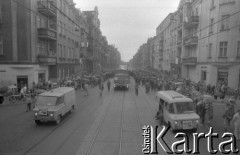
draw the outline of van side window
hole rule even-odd
[[[169,108],[168,109],[169,113],[172,113],[173,115],[174,111],[174,107],[173,104],[169,104]]]
[[[164,100],[160,99],[159,102],[159,104],[163,105],[164,104]]]
[[[63,96],[59,97],[58,96],[56,103],[56,105],[58,105],[64,102],[64,100]]]
[[[164,107],[167,108],[167,104],[168,106],[167,102],[164,102]]]

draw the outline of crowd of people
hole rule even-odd
[[[176,78],[171,78],[167,76],[162,73],[152,73],[144,71],[133,71],[132,75],[135,80],[135,92],[138,96],[138,88],[140,84],[145,88],[145,92],[148,93],[152,91],[154,92],[164,90],[173,90],[178,92],[192,99],[193,101],[196,112],[200,117],[201,124],[209,126],[213,118],[213,102],[220,102],[225,103],[226,107],[223,116],[222,114],[225,126],[225,130],[228,131],[231,124],[234,124],[235,128],[235,134],[239,140],[240,136],[240,110],[235,109],[237,101],[239,101],[240,92],[239,88],[232,92],[228,92],[228,88],[226,82],[220,81],[215,85],[209,85],[211,84],[206,85],[204,82],[200,82],[196,83],[187,79],[183,79],[178,77]],[[158,115],[161,113],[157,113],[157,118],[159,118]]]
[[[22,102],[26,103],[27,107],[26,112],[31,111],[36,100],[36,96],[41,93],[45,92],[58,87],[72,87],[76,89],[74,90],[83,90],[85,96],[89,95],[88,91],[89,87],[94,87],[99,86],[99,95],[102,96],[104,87],[104,82],[108,80],[107,84],[108,88],[109,91],[110,89],[111,83],[109,79],[109,78],[113,78],[114,74],[111,70],[111,72],[103,72],[96,74],[90,74],[84,73],[79,77],[68,78],[60,80],[57,82],[52,82],[43,80],[39,80],[38,84],[34,82],[32,84],[32,88],[28,88],[27,84],[22,83],[21,85],[17,85],[9,86],[8,91],[11,93],[5,93],[5,95],[2,95],[1,102],[3,102],[5,98],[9,98],[8,99],[11,104],[15,100],[18,102]]]

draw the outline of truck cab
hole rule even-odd
[[[128,74],[118,73],[120,74],[115,74],[114,81],[114,90],[116,90],[118,88],[122,88],[128,90],[129,90],[130,77],[129,74]]]

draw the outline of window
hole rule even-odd
[[[59,79],[61,79],[61,69],[59,69]]]
[[[240,57],[240,41],[238,41],[237,44],[237,57]]]
[[[220,42],[220,48],[219,53],[219,57],[227,57],[227,42]]]
[[[41,28],[41,20],[39,16],[37,14],[37,19],[36,17],[37,23],[37,28]]]
[[[66,5],[63,1],[63,12],[66,13]]]
[[[59,27],[58,32],[60,34],[62,34],[62,26],[60,20],[58,23],[58,29]]]
[[[63,46],[61,44],[60,48],[61,58],[65,57],[64,56],[63,50]]]
[[[3,52],[3,39],[4,38],[0,37],[0,55],[1,55],[5,54]]]
[[[202,70],[201,79],[201,81],[206,81],[207,73],[207,72]]]
[[[61,57],[61,49],[60,51],[61,47],[60,46],[62,45],[58,44],[58,49],[59,53],[58,51],[58,57]]]
[[[208,49],[208,58],[211,58],[212,52],[212,43],[210,43]]]
[[[240,69],[239,72],[239,76],[238,87],[240,90]]]
[[[195,15],[198,16],[199,15],[198,8],[196,8],[195,11]]]
[[[62,56],[64,58],[66,58],[65,52],[66,54],[65,50],[65,46],[63,46],[62,49],[63,50],[62,53],[63,51]]]
[[[214,1],[216,0],[211,0],[211,8],[215,7],[214,6]]]
[[[221,0],[221,4],[219,5],[224,4],[226,4],[231,3],[236,1],[232,0]]]
[[[64,37],[65,35],[65,24],[62,24],[62,33]]]
[[[38,46],[38,54],[43,55],[47,55],[48,53],[48,46],[47,42],[41,41],[39,39]]]
[[[218,82],[221,81],[226,83],[227,85],[228,81],[228,68],[218,68],[218,72],[217,77],[218,77],[217,80]]]
[[[220,31],[221,31],[229,29],[229,15],[222,15],[221,26]]]
[[[68,53],[67,58],[70,58],[70,47],[68,47]]]
[[[169,113],[175,114],[174,113],[174,108],[173,104],[169,104],[169,110],[168,108]]]
[[[209,33],[213,33],[213,27],[214,19],[213,17],[210,21]]]

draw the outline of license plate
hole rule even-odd
[[[47,115],[47,112],[45,111],[41,111],[40,110],[39,115]]]
[[[183,121],[183,129],[192,129],[193,128],[192,121]]]

